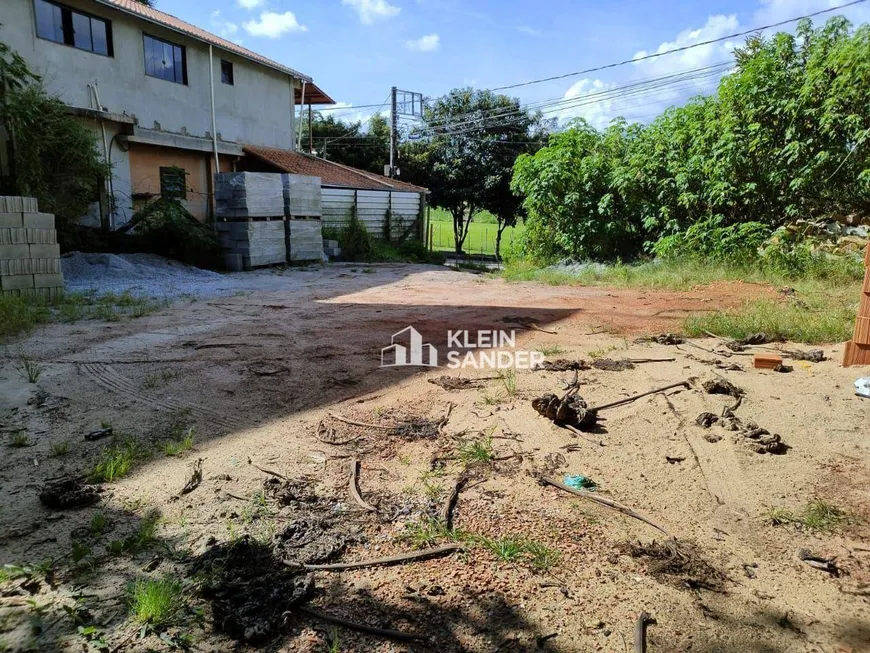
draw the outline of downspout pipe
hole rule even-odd
[[[302,135],[301,126],[303,119],[303,114],[305,102],[306,86],[307,82],[303,81],[302,85],[302,89],[300,107],[300,112],[299,119],[296,126],[297,132],[297,141],[296,150],[299,151],[301,150],[301,141]]]
[[[214,160],[215,168],[214,172],[219,174],[220,170],[216,122],[215,93],[213,55],[213,46],[209,43],[209,60],[210,94],[211,117],[212,125],[212,136]]]
[[[114,216],[114,199],[113,182],[112,178],[113,174],[110,167],[106,182],[107,200],[108,204],[107,211],[107,225],[110,231],[115,231]],[[104,120],[100,118],[100,125],[102,137],[104,153],[104,160],[109,167],[111,166],[111,159],[110,148],[108,143]],[[96,80],[93,85],[88,85],[92,93],[93,99],[96,105],[96,110],[102,112],[102,107],[99,98]]]

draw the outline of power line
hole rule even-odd
[[[807,19],[834,12],[864,3],[869,0],[854,0],[843,4],[809,13],[804,15],[757,27],[725,36],[671,49],[665,51],[594,67],[579,71],[552,76],[509,85],[494,87],[483,90],[499,91],[517,88],[564,79],[615,68],[630,64],[654,59],[737,38]],[[361,108],[367,108],[379,105],[361,105],[357,107],[328,109],[335,110]],[[451,92],[428,100],[437,100],[449,97]]]
[[[814,12],[801,16],[717,38],[652,54],[578,71],[520,83],[491,88],[490,91],[500,91],[569,78],[618,67],[632,63],[636,63],[653,59],[732,39],[750,35],[757,32],[783,26],[787,24],[829,13],[867,2],[869,0],[854,0],[851,2]]]
[[[680,73],[633,83],[580,96],[542,104],[537,108],[543,115],[589,105],[632,97],[651,97],[667,91],[671,92],[689,88],[697,87],[697,82],[705,78],[718,75],[730,63],[726,63],[702,68],[684,71]],[[475,120],[422,129],[416,133],[426,136],[456,136],[484,129],[489,129],[501,126],[509,126],[513,123],[521,124],[525,114],[526,109],[513,107],[511,110],[492,117],[502,121],[486,124],[487,116],[482,116],[483,122]],[[465,125],[475,125],[471,127],[456,129]],[[669,80],[664,84],[657,83],[664,79]]]

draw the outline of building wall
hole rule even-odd
[[[62,4],[111,21],[115,56],[107,57],[36,37],[33,0],[0,0],[0,39],[24,57],[31,69],[42,77],[47,90],[71,106],[92,107],[87,84],[97,84],[101,104],[111,112],[135,115],[142,127],[208,137],[212,131],[211,119],[208,45],[88,0],[65,0]],[[223,140],[289,149],[294,145],[293,81],[289,76],[214,48],[214,73],[217,131]],[[188,85],[182,85],[145,75],[143,32],[186,47]],[[221,83],[220,62],[222,58],[233,63],[235,84],[231,86]]]
[[[160,195],[160,168],[175,166],[184,169],[187,174],[187,199],[181,202],[189,212],[200,220],[205,220],[209,214],[209,199],[210,191],[209,176],[212,166],[209,154],[157,147],[136,145],[130,148],[129,157],[134,210],[137,210]]]

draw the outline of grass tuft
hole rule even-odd
[[[522,540],[510,538],[491,539],[483,537],[479,539],[482,546],[493,553],[498,559],[507,562],[513,562],[519,560],[526,551],[524,543]]]
[[[89,475],[89,480],[93,483],[113,482],[127,475],[138,461],[145,457],[145,453],[139,445],[134,440],[126,440],[125,442],[111,445],[103,450],[99,460]]]
[[[507,369],[498,371],[498,376],[502,384],[509,399],[514,399],[517,395],[517,375],[515,369]]]
[[[533,568],[538,571],[544,572],[548,571],[560,563],[562,555],[559,551],[537,541],[529,540],[524,542],[524,548],[529,557],[529,561]]]
[[[34,384],[38,382],[43,370],[43,366],[28,357],[22,356],[16,366],[16,369],[21,377],[27,380],[29,383]]]
[[[166,456],[171,457],[177,456],[185,452],[192,450],[194,445],[194,431],[192,427],[189,427],[180,438],[176,437],[164,444],[164,452]]]
[[[68,455],[70,451],[70,445],[69,441],[65,440],[59,442],[51,443],[50,448],[50,455],[53,457],[64,457]]]
[[[182,584],[170,577],[159,579],[139,579],[129,588],[129,595],[130,609],[134,619],[140,623],[155,626],[163,626],[169,624],[178,617],[184,607],[184,597]]]
[[[854,517],[841,509],[820,499],[815,499],[809,503],[798,513],[782,508],[774,508],[769,511],[768,517],[773,525],[791,524],[803,529],[822,532],[832,532],[855,521]]]
[[[18,430],[10,434],[9,437],[8,446],[12,448],[23,448],[31,446],[32,444],[26,431],[22,430]]]
[[[141,521],[136,531],[122,540],[113,540],[109,545],[108,549],[111,554],[116,555],[128,554],[135,555],[141,551],[148,549],[156,541],[156,532],[160,519],[160,513],[154,510],[148,513]]]
[[[494,456],[491,436],[477,440],[471,440],[463,442],[457,450],[460,460],[467,465],[477,463],[488,463],[493,460]]]
[[[556,356],[565,353],[565,350],[561,346],[557,345],[551,345],[547,346],[542,346],[537,350],[546,357],[552,356]]]

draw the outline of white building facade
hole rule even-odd
[[[57,96],[98,134],[99,147],[114,171],[91,218],[115,229],[128,221],[137,208],[173,186],[178,188],[189,211],[202,220],[211,214],[212,181],[217,159],[220,171],[233,171],[235,162],[243,155],[242,144],[295,150],[296,134],[296,111],[299,101],[328,104],[332,100],[320,93],[311,78],[174,17],[131,0],[1,0],[0,5],[0,40],[23,57],[32,71],[40,76],[48,93]],[[8,165],[8,144],[4,144],[0,167]],[[306,87],[317,92],[304,96]]]

